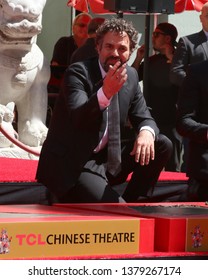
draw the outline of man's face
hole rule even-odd
[[[122,64],[128,61],[130,56],[130,41],[128,36],[125,32],[121,33],[112,32],[108,32],[104,37],[102,43],[101,41],[97,47],[97,50],[99,55],[99,59],[101,64],[103,68],[106,72],[109,70],[109,66],[115,64],[119,60]]]
[[[202,12],[200,16],[200,20],[202,24],[203,29],[208,32],[208,5],[205,5],[202,10]]]
[[[87,31],[88,27],[88,23],[89,23],[91,19],[87,15],[83,15],[79,17],[76,21],[73,26],[73,34],[78,37],[84,39],[88,37],[88,33]]]
[[[162,31],[156,28],[152,35],[152,41],[153,49],[156,51],[161,52],[162,48],[163,50],[166,44],[171,44],[171,38],[170,36],[166,34]]]

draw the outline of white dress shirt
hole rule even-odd
[[[108,115],[108,106],[110,105],[111,99],[108,99],[105,95],[103,91],[102,87],[98,90],[97,94],[98,102],[101,110],[103,111],[103,110],[107,109],[107,117]],[[103,149],[107,144],[108,140],[108,120],[107,123],[104,134],[100,142],[96,148],[95,148],[94,152],[96,153]],[[151,127],[147,126],[143,126],[140,130],[148,130],[152,133],[154,138],[155,138],[155,133],[153,129]],[[106,73],[102,67],[99,60],[100,71],[101,69],[102,78],[104,79],[106,75]]]

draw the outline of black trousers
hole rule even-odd
[[[134,161],[134,156],[129,155],[133,148],[133,141],[126,141],[126,143],[122,143],[122,170],[115,178],[106,172],[107,148],[97,154],[94,154],[90,160],[86,164],[74,188],[73,188],[58,202],[67,203],[96,203],[100,202],[105,203],[111,203],[118,202],[122,203],[127,202],[136,202],[139,196],[147,196],[151,197],[154,187],[156,184],[160,174],[171,155],[172,151],[172,142],[165,136],[160,133],[155,141],[155,159],[149,163],[149,165],[142,166]],[[124,183],[131,172],[133,172],[131,179],[128,184],[122,197],[112,188],[112,186]]]
[[[192,177],[189,177],[188,184],[187,197],[187,201],[195,201],[199,202],[208,201],[208,181],[206,180],[202,180],[196,179]]]
[[[180,136],[173,125],[159,125],[160,132],[168,137],[171,141],[173,145],[173,150],[170,158],[167,163],[165,167],[165,171],[177,172],[181,172],[182,161],[183,153],[183,140],[182,136]]]

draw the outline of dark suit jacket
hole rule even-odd
[[[183,136],[189,139],[189,144],[187,168],[187,174],[191,177],[202,180],[208,180],[208,61],[190,65],[187,74],[182,87],[180,91],[178,105],[177,128],[178,132]]]
[[[188,65],[195,63],[201,62],[208,59],[208,45],[207,38],[203,30],[202,31],[180,38],[175,52],[173,58],[170,73],[170,81],[174,84],[179,86],[182,84],[183,80],[186,75],[186,73]]]
[[[77,179],[83,167],[92,155],[93,151],[98,144],[103,135],[106,125],[106,110],[101,111],[98,103],[97,92],[101,85],[102,78],[97,58],[73,64],[67,69],[62,89],[58,98],[53,114],[47,137],[42,148],[37,174],[38,181],[44,184],[57,196],[61,196],[68,192],[70,188],[74,186]],[[147,125],[152,127],[155,131],[156,135],[158,134],[158,129],[147,107],[142,93],[138,84],[138,76],[136,70],[127,66],[128,80],[118,94],[119,98],[120,114],[120,122],[121,132],[123,131],[128,117],[136,132],[143,126]]]
[[[78,49],[78,47],[75,42],[73,35],[69,36],[65,36],[60,38],[56,43],[54,47],[52,58],[51,62],[54,61],[63,66],[68,66],[70,63],[71,57],[74,52],[74,51]]]
[[[91,58],[99,56],[98,55],[95,44],[95,38],[88,38],[85,43],[76,50],[74,52],[71,57],[70,64],[81,61]]]

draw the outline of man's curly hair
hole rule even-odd
[[[131,53],[135,50],[138,40],[138,32],[134,27],[132,23],[132,22],[127,21],[122,18],[113,18],[109,19],[106,19],[104,23],[98,28],[96,32],[96,36],[95,41],[96,39],[96,45],[101,44],[106,33],[111,32],[115,32],[119,33],[126,32],[129,38],[130,42],[130,49]]]

